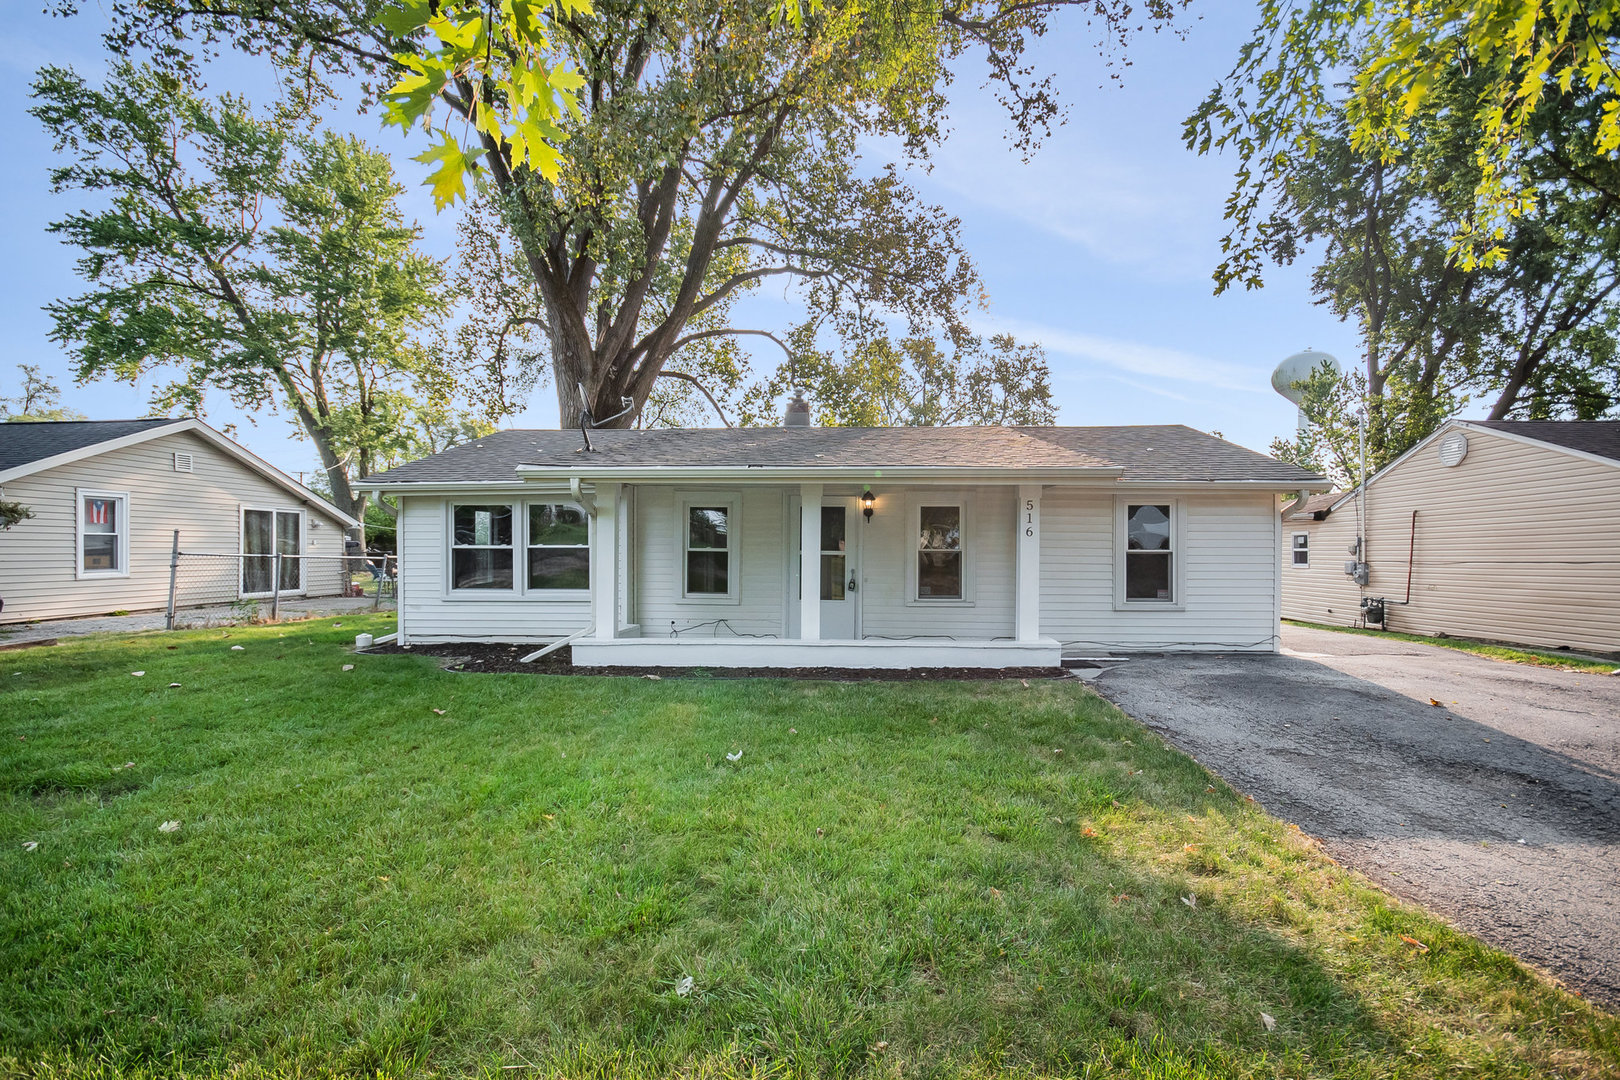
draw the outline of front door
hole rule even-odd
[[[820,510],[821,564],[820,578],[821,636],[823,640],[851,640],[856,638],[856,607],[858,587],[857,547],[853,527],[856,520],[855,499],[825,499]]]

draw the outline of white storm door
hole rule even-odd
[[[822,640],[852,640],[856,638],[858,593],[858,543],[856,499],[831,498],[823,500],[821,508],[820,541],[821,547],[820,570],[821,636]]]

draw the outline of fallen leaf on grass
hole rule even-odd
[[[134,671],[129,674],[135,677],[139,677],[144,676],[145,672],[143,671]]]
[[[23,850],[29,852],[34,851],[39,846],[37,841],[26,841],[22,843]]]
[[[681,997],[686,997],[692,992],[695,982],[693,976],[686,976],[680,980],[676,987],[675,993]]]
[[[1084,837],[1092,838],[1097,836],[1097,834],[1093,828],[1088,826],[1082,828],[1081,832]]]
[[[1118,809],[1125,809],[1124,805],[1117,800],[1112,800],[1111,803],[1112,807]]]
[[[172,682],[168,684],[169,688],[181,688],[182,684],[178,682]]]
[[[1197,899],[1195,894],[1189,894],[1186,896],[1181,897],[1181,901],[1190,908],[1196,908],[1197,904]]]
[[[1429,952],[1429,947],[1422,942],[1412,937],[1405,934],[1401,934],[1399,939],[1423,953]]]
[[[743,755],[743,751],[739,750],[734,753],[730,753],[726,754],[726,759],[731,762],[736,762],[740,760]]]
[[[245,651],[245,647],[240,645],[234,645],[230,647],[230,651]]]
[[[160,824],[159,831],[165,833],[173,833],[179,831],[182,823],[178,820],[169,820]]]
[[[661,681],[662,676],[654,674],[645,674],[641,677],[646,680],[655,681]]]
[[[874,1051],[880,1054],[886,1051],[889,1045],[888,1041],[879,1041],[873,1045]]]
[[[1194,844],[1185,844],[1183,848],[1183,852],[1195,853],[1198,849],[1198,845]]]
[[[385,883],[390,881],[390,876],[386,875],[379,875],[378,880]]]
[[[1028,680],[1024,679],[1025,680],[1021,680],[1021,685],[1025,688],[1029,688],[1030,684]]]
[[[1269,1032],[1275,1029],[1276,1025],[1276,1021],[1274,1017],[1267,1013],[1261,1011],[1260,1016],[1261,1022],[1265,1030]]]
[[[440,716],[446,715],[446,710],[437,708],[432,708],[432,712]]]
[[[789,734],[797,734],[796,728],[789,727]]]
[[[342,665],[341,670],[345,672],[349,671],[354,670],[355,665],[351,664]]]
[[[992,899],[1000,900],[1004,895],[1002,891],[992,886],[989,891]]]

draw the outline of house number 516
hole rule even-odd
[[[1035,533],[1033,521],[1033,514],[1035,507],[1033,500],[1026,500],[1024,505],[1025,519],[1024,535],[1027,537],[1034,537]]]

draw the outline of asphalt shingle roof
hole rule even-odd
[[[1326,513],[1336,503],[1342,499],[1347,493],[1342,490],[1309,495],[1303,502],[1298,500],[1287,505],[1282,512],[1285,519],[1308,519],[1319,513]]]
[[[1477,426],[1523,436],[1567,448],[1581,451],[1620,461],[1620,420],[1598,421],[1490,421],[1473,421]]]
[[[155,427],[180,423],[177,419],[162,418],[156,419],[86,421],[17,421],[0,424],[0,470],[9,469],[148,430]]]
[[[519,465],[566,469],[628,467],[800,467],[1123,468],[1125,479],[1277,481],[1286,484],[1319,481],[1313,474],[1182,425],[1133,427],[784,428],[597,430],[590,434],[597,453],[584,455],[578,430],[506,430],[372,477],[382,484],[512,480]]]

